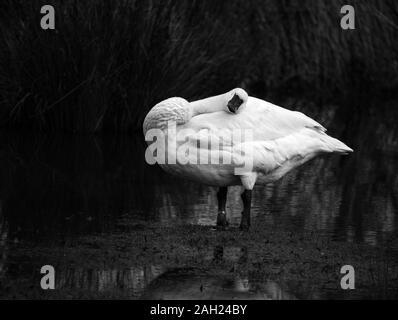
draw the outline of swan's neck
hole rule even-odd
[[[191,102],[190,103],[184,99],[176,97],[167,99],[159,103],[154,107],[150,111],[145,118],[143,126],[144,134],[150,129],[159,129],[164,130],[170,121],[174,121],[178,126],[186,123],[193,117],[200,114],[217,112],[222,110],[226,111],[226,99],[224,94],[219,95]]]
[[[223,94],[219,95],[203,99],[191,102],[190,103],[191,108],[192,112],[192,116],[193,116],[206,113],[211,113],[219,111],[226,111],[226,105],[225,96],[226,95]]]

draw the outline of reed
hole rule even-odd
[[[98,1],[58,0],[3,0],[0,7],[0,125],[2,129],[81,132],[128,131],[140,130],[143,118],[148,110],[159,100],[176,95],[194,99],[225,91],[235,86],[243,86],[251,92],[265,96],[273,92],[281,92],[285,95],[298,91],[333,99],[335,96],[396,89],[398,81],[398,3],[390,0],[351,1],[356,10],[357,30],[344,32],[340,27],[340,11],[343,1],[309,1],[250,0],[246,2],[234,0],[222,4],[214,1],[140,0]],[[45,4],[53,5],[56,11],[56,30],[43,31],[40,27],[40,7]]]

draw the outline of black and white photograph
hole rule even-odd
[[[0,0],[0,300],[140,300],[144,319],[183,318],[207,315],[245,319],[255,300],[398,300],[398,2],[393,0],[225,0]]]

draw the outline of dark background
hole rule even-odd
[[[347,112],[358,111],[358,100],[397,92],[398,76],[398,3],[392,0],[346,1],[297,1],[261,0],[220,2],[216,1],[173,1],[122,0],[118,1],[3,0],[0,5],[0,124],[1,128],[47,131],[90,132],[140,131],[143,118],[149,109],[160,100],[173,96],[195,99],[221,93],[238,86],[247,89],[250,94],[278,101],[279,96],[306,95],[320,104],[326,101],[338,101]],[[54,5],[56,18],[56,30],[43,31],[40,27],[40,7],[45,4]],[[345,30],[340,28],[341,7],[346,4],[354,6],[356,14],[356,30]]]

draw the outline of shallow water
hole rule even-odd
[[[218,233],[213,228],[217,213],[216,189],[177,179],[164,173],[157,167],[146,165],[144,158],[145,147],[140,136],[107,137],[10,135],[2,135],[0,145],[0,297],[7,298],[31,297],[38,298],[52,298],[36,288],[40,281],[40,265],[56,264],[58,297],[67,298],[114,297],[118,298],[273,299],[317,298],[346,298],[346,294],[333,285],[329,288],[327,283],[320,289],[306,287],[305,280],[293,283],[277,276],[256,275],[243,271],[241,266],[250,262],[250,255],[256,255],[256,247],[207,245],[195,259],[195,264],[181,253],[180,261],[153,261],[147,257],[140,266],[136,258],[122,257],[123,248],[116,254],[111,250],[113,237],[126,237],[123,247],[145,251],[143,242],[130,243],[128,236],[149,230],[183,230],[188,226],[201,226],[210,234]],[[347,243],[364,245],[377,251],[388,246],[383,259],[397,258],[398,160],[398,136],[397,127],[390,113],[363,112],[353,118],[331,121],[330,114],[314,115],[327,120],[330,134],[342,140],[356,151],[350,156],[322,156],[290,173],[278,182],[254,190],[252,209],[252,225],[262,225],[276,233],[311,234],[337,243],[343,248]],[[239,186],[229,189],[227,207],[232,230],[238,226],[242,209]],[[391,283],[383,286],[378,282],[356,296],[354,292],[349,298],[364,297],[398,297],[397,284]],[[85,246],[97,250],[91,266],[80,263],[79,256],[69,252],[79,251],[74,242],[84,237]],[[394,279],[397,265],[393,264],[383,275],[383,279]],[[195,245],[188,242],[175,245],[184,247],[188,253]],[[112,261],[110,266],[97,263],[99,256]],[[237,273],[223,270],[224,265],[241,270]],[[274,259],[270,268],[277,269],[282,267]],[[298,248],[302,245],[298,242],[294,244]]]

